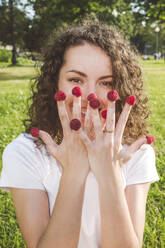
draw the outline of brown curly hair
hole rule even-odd
[[[149,111],[147,105],[146,106],[148,99],[143,90],[143,86],[142,71],[137,59],[137,55],[127,40],[126,42],[116,29],[98,21],[90,20],[88,19],[78,24],[69,26],[54,32],[46,48],[43,52],[43,64],[41,67],[40,73],[33,83],[32,88],[32,95],[29,100],[33,103],[29,106],[28,113],[29,119],[24,120],[24,125],[26,129],[26,133],[30,132],[31,128],[36,127],[49,133],[58,144],[62,141],[63,135],[62,127],[60,121],[56,102],[54,99],[54,95],[58,90],[58,77],[60,69],[63,65],[64,55],[67,49],[72,46],[78,46],[86,42],[98,46],[104,50],[111,58],[114,78],[115,78],[113,87],[119,94],[120,99],[116,103],[116,121],[117,121],[125,103],[126,99],[129,95],[136,95],[136,103],[133,107],[126,125],[123,137],[123,143],[130,144],[139,137],[148,134],[146,119],[148,116]],[[38,140],[37,146],[43,142]]]

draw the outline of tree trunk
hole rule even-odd
[[[12,48],[13,46],[12,53],[12,65],[16,65],[17,64],[16,57],[16,45],[15,41],[14,26],[14,8],[13,4],[14,6],[13,1],[15,0],[9,0],[10,12],[10,22],[11,34]]]

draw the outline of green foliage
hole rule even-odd
[[[148,1],[134,0],[136,1],[131,1],[135,10],[137,7],[137,11],[139,15],[144,20],[148,20],[146,21],[152,23],[155,22],[164,23],[165,21],[165,1],[163,0],[146,0]]]
[[[17,64],[20,65],[33,65],[35,62],[33,60],[26,58],[21,57],[17,58]]]
[[[154,1],[143,1],[135,0],[137,1],[119,0],[104,0],[92,1],[85,0],[77,1],[55,0],[47,0],[43,1],[37,0],[28,0],[30,6],[33,6],[36,15],[31,23],[31,27],[25,36],[26,46],[31,50],[40,51],[46,42],[48,38],[54,29],[58,28],[63,25],[65,26],[68,24],[77,23],[79,20],[87,15],[95,16],[100,20],[106,22],[107,24],[116,26],[128,39],[131,39],[131,41],[138,49],[143,54],[146,44],[151,46],[151,52],[154,53],[156,49],[156,35],[154,30],[150,26],[154,21],[158,23],[160,21],[159,18],[153,17],[153,15],[162,16],[161,18],[165,17],[163,7],[162,0],[156,1],[159,4],[155,4]],[[159,36],[159,48],[163,47],[165,34],[165,27],[162,21],[161,30]],[[146,26],[142,26],[142,21],[146,21]],[[118,14],[114,15],[114,10]],[[163,48],[159,50],[163,53]],[[156,12],[152,11],[156,9]]]
[[[24,38],[28,29],[29,24],[30,20],[29,19],[26,15],[24,11],[17,7],[18,3],[20,5],[19,1],[14,1],[14,37],[16,41],[17,46],[24,48],[25,45]],[[0,41],[5,45],[11,45],[12,43],[11,23],[10,16],[11,15],[9,5],[9,1],[3,1],[1,2],[0,3]]]
[[[0,49],[0,62],[10,62],[11,58],[11,51],[9,51],[5,49]]]
[[[67,24],[77,23],[80,19],[87,15],[94,15],[99,19],[106,22],[107,24],[116,26],[139,50],[142,54],[144,52],[145,44],[151,45],[152,54],[154,53],[156,44],[155,31],[149,26],[154,22],[160,25],[161,24],[159,35],[159,46],[160,48],[164,46],[165,38],[165,4],[164,0],[152,1],[145,1],[137,0],[133,1],[125,0],[96,0],[98,1],[90,0],[83,0],[79,1],[75,0],[71,1],[65,0],[27,0],[25,5],[24,1],[18,0],[12,0],[14,4],[14,38],[16,41],[16,46],[27,50],[40,52],[42,47],[44,47],[49,37],[53,30]],[[12,40],[11,35],[11,26],[9,2],[10,1],[4,0],[0,2],[0,41],[4,44],[11,44]],[[36,12],[32,20],[26,14],[26,6],[29,6]],[[142,21],[146,21],[146,27],[142,26]],[[165,47],[159,50],[164,53]],[[113,12],[119,13],[115,16]],[[20,8],[21,4],[23,8]]]
[[[91,15],[95,16],[100,20],[105,22],[110,25],[116,25],[129,39],[133,31],[133,18],[134,20],[133,14],[131,11],[131,6],[123,0],[116,0],[118,1],[110,0],[89,1],[87,0],[76,1],[56,0],[47,0],[43,1],[37,0],[29,0],[29,5],[32,6],[36,14],[33,20],[31,29],[29,31],[26,36],[29,48],[39,50],[47,40],[53,30],[61,26],[78,22],[79,20],[87,15]],[[112,11],[116,10],[118,14],[115,17]],[[40,37],[40,39],[37,38]]]
[[[165,153],[164,149],[165,145],[165,133],[164,122],[165,118],[164,91],[165,65],[163,60],[156,61],[150,60],[148,61],[143,61],[144,77],[146,83],[145,87],[149,94],[149,102],[152,112],[150,119],[150,126],[151,134],[156,136],[156,142],[155,146],[156,154],[156,163],[160,181],[151,185],[147,201],[146,220],[143,244],[143,248],[163,248],[165,241],[164,232],[165,234],[165,224],[164,219],[165,215],[164,200],[165,185],[164,180],[164,175]],[[6,145],[19,135],[20,133],[24,132],[24,128],[22,124],[22,119],[24,119],[26,115],[26,100],[29,94],[29,81],[35,74],[34,68],[30,67],[10,67],[5,68],[0,68],[0,100],[0,152],[1,156]],[[26,247],[22,238],[18,225],[10,193],[2,191],[0,191],[0,248],[8,248],[12,247],[17,248],[24,248]],[[2,161],[0,161],[0,169],[1,171]]]

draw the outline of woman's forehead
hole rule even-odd
[[[80,70],[89,70],[93,68],[96,70],[101,71],[99,70],[106,72],[104,73],[108,73],[112,72],[112,66],[110,57],[108,56],[104,50],[97,46],[89,44],[90,43],[85,43],[85,44],[73,47],[68,48],[65,53],[64,60],[64,65],[67,70],[71,70],[75,69]]]

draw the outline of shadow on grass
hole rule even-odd
[[[0,72],[0,81],[16,80],[20,80],[33,79],[33,77],[31,74],[23,75],[19,75],[21,76],[17,75],[13,75],[12,73],[6,72]]]
[[[5,63],[7,64],[0,63],[0,68],[5,68],[3,67],[8,68],[9,67],[13,68],[18,67],[33,67],[36,65],[34,64],[26,64],[24,65],[18,64],[14,65],[10,64]]]

